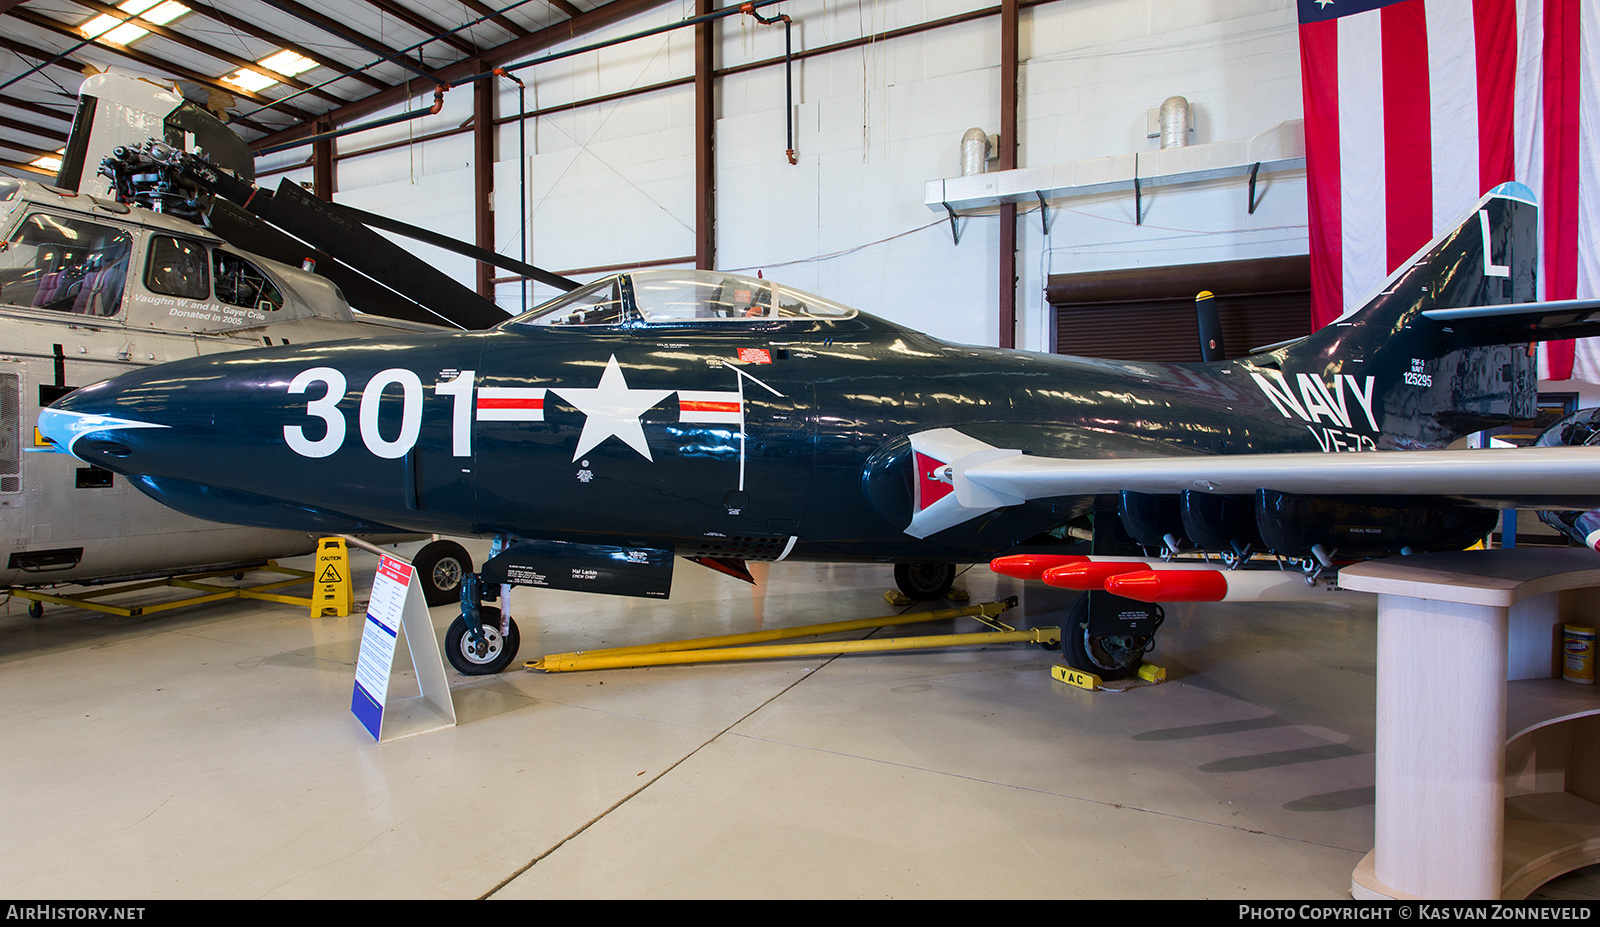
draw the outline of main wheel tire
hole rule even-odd
[[[1070,608],[1062,634],[1065,652],[1064,659],[1073,668],[1092,673],[1106,681],[1119,680],[1134,674],[1142,663],[1144,655],[1150,648],[1154,635],[1118,635],[1096,636],[1088,633],[1089,609],[1089,594],[1080,595]]]
[[[941,563],[912,563],[896,563],[894,571],[895,582],[900,591],[913,601],[924,601],[944,598],[950,590],[957,572],[955,564]]]
[[[496,674],[507,668],[515,658],[520,645],[520,632],[514,620],[510,622],[507,633],[502,637],[499,630],[501,615],[499,608],[486,606],[480,608],[480,617],[485,637],[481,650],[470,642],[465,618],[459,615],[448,628],[446,639],[446,655],[453,667],[461,674],[471,676]]]
[[[413,559],[413,566],[420,580],[426,603],[431,607],[444,605],[459,601],[462,579],[473,570],[472,559],[464,547],[454,541],[438,540],[430,543],[421,548]]]

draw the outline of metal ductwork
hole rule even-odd
[[[925,205],[932,210],[989,208],[1005,202],[1036,202],[1042,198],[1048,200],[1135,190],[1138,184],[1146,189],[1171,184],[1193,183],[1279,171],[1300,170],[1305,168],[1304,120],[1289,120],[1250,138],[1190,145],[1177,148],[994,172],[971,177],[959,177],[928,181],[925,186]]]
[[[983,129],[975,127],[969,129],[964,133],[961,144],[961,176],[971,176],[985,173],[990,151],[990,137]]]
[[[1190,104],[1184,96],[1172,96],[1163,101],[1159,109],[1160,149],[1183,147],[1188,144],[1188,135],[1191,122]]]

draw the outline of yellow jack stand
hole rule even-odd
[[[238,567],[204,573],[173,576],[153,580],[109,585],[74,594],[58,594],[23,588],[8,588],[0,591],[33,602],[29,610],[30,617],[41,617],[44,603],[81,608],[122,617],[136,617],[166,610],[233,598],[257,599],[304,606],[309,601],[304,597],[279,594],[276,590],[306,583],[313,578],[309,572],[280,566],[273,560],[264,564]],[[199,594],[164,602],[130,606],[120,606],[97,600],[104,597],[135,593],[162,587],[190,590]],[[201,581],[254,572],[270,572],[287,575],[293,578],[248,586],[222,586]]]
[[[1060,628],[1038,628],[1019,631],[993,619],[1017,604],[1014,596],[1006,600],[957,609],[922,612],[672,642],[553,655],[525,663],[525,668],[554,672],[676,664],[767,659],[796,656],[888,651],[1009,642],[1060,643]],[[862,640],[762,646],[736,646],[778,640],[964,617],[972,616],[998,631],[966,634],[937,635],[877,640]]]

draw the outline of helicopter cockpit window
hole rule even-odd
[[[543,326],[605,325],[617,325],[625,321],[626,311],[621,297],[620,278],[613,276],[594,282],[548,302],[512,320],[512,324],[529,324]]]
[[[204,246],[200,243],[164,236],[152,236],[150,240],[150,253],[145,272],[145,286],[153,293],[198,300],[208,299],[211,294],[209,275]]]
[[[120,311],[132,240],[125,231],[72,217],[37,213],[28,216],[10,241],[0,242],[0,303],[104,317],[116,315]]]
[[[275,285],[258,267],[241,257],[218,248],[212,251],[212,261],[215,293],[218,300],[231,305],[268,312],[280,309],[283,304],[283,298]]]

